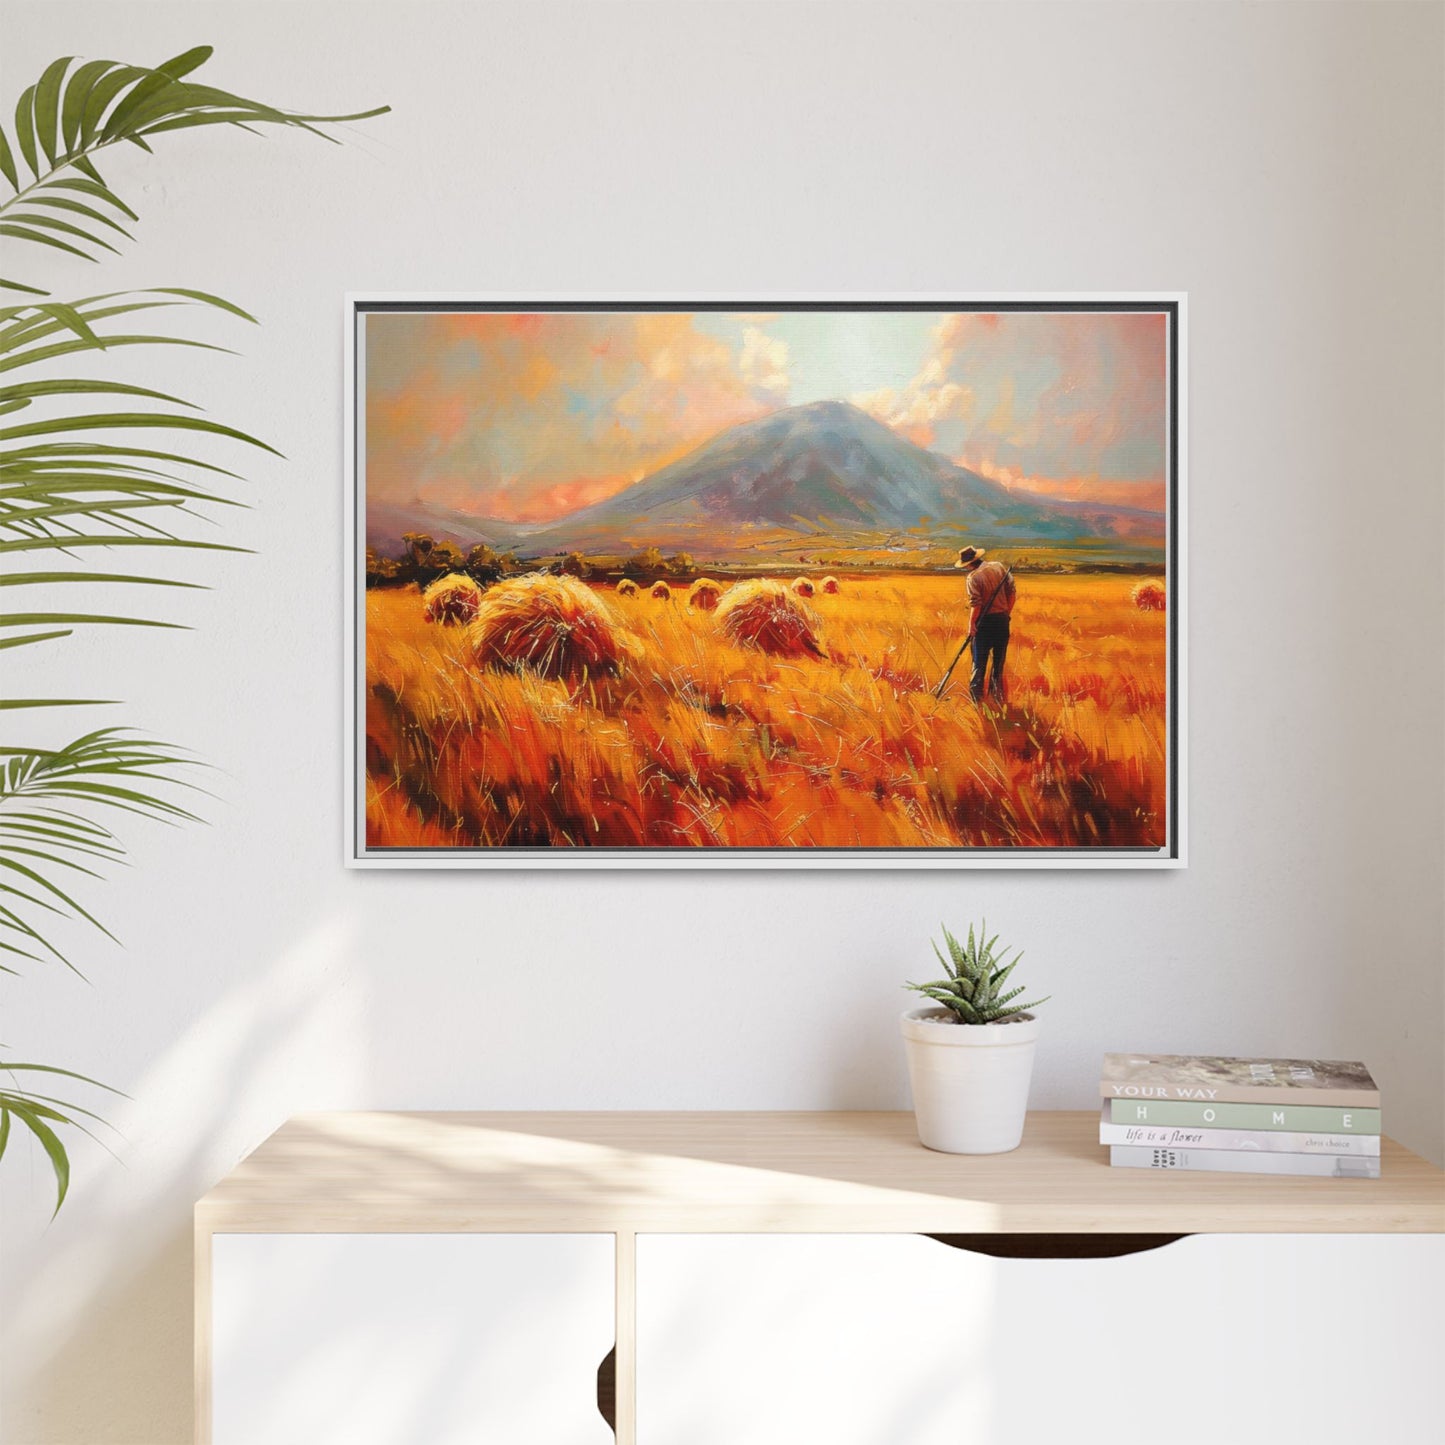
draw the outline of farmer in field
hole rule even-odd
[[[1017,595],[1011,570],[997,560],[985,561],[985,548],[962,547],[955,567],[965,571],[970,608],[970,638],[972,642],[971,695],[976,703],[982,701],[985,690],[985,675],[992,658],[988,687],[989,694],[1000,703],[1004,700],[1004,669],[1010,633],[1010,619]]]

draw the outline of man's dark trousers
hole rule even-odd
[[[975,702],[982,701],[985,689],[985,672],[990,657],[992,657],[992,669],[987,688],[994,699],[1002,702],[1004,698],[1003,676],[1010,631],[1010,617],[1003,613],[990,613],[980,618],[976,630],[972,650],[971,694]]]

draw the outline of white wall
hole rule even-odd
[[[119,1162],[79,1149],[73,1200],[49,1227],[44,1165],[18,1151],[3,1167],[4,1439],[16,1445],[172,1445],[189,1438],[189,1208],[194,1198],[292,1111],[321,1107],[904,1107],[908,1098],[894,1019],[936,924],[982,912],[1028,950],[1030,982],[1053,994],[1034,1098],[1038,1107],[1087,1106],[1103,1050],[1128,1047],[1366,1057],[1378,1073],[1393,1134],[1442,1158],[1442,304],[1442,8],[1437,5],[693,6],[6,3],[0,99],[10,103],[52,57],[74,52],[151,62],[209,40],[213,81],[296,108],[396,107],[334,148],[304,138],[184,133],[110,168],[142,216],[139,242],[103,284],[198,284],[248,305],[264,326],[224,329],[241,358],[150,358],[136,367],[276,442],[290,461],[253,467],[255,510],[227,522],[227,536],[259,554],[213,564],[214,591],[186,604],[195,633],[102,639],[45,663],[45,677],[131,700],[123,716],[191,745],[218,766],[208,829],[136,831],[136,871],[89,896],[129,946],[80,940],[92,987],[55,972],[4,985],[4,1043],[121,1085]],[[839,293],[1185,289],[1191,294],[1191,866],[1184,874],[530,875],[344,873],[340,860],[340,316],[345,290]],[[95,284],[77,267],[52,273],[62,291]]]

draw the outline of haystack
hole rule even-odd
[[[470,576],[460,573],[452,573],[440,577],[427,586],[423,594],[425,616],[428,621],[451,625],[469,622],[475,617],[482,598],[482,589]]]
[[[693,608],[710,612],[716,608],[722,595],[722,587],[710,578],[699,578],[692,584],[687,595],[688,605]]]
[[[716,610],[716,616],[725,633],[733,642],[779,656],[824,656],[818,641],[816,615],[778,581],[756,579],[733,585],[723,596]]]
[[[672,600],[672,591],[668,583],[662,580],[657,580],[650,589],[650,596],[657,600]]]
[[[468,634],[468,643],[479,666],[507,669],[527,669],[547,678],[571,678],[616,672],[629,648],[625,631],[593,591],[575,577],[534,573],[492,587],[482,600]]]
[[[1158,611],[1165,610],[1167,603],[1167,594],[1163,584],[1153,579],[1141,582],[1135,586],[1131,594],[1134,605],[1141,610]]]
[[[837,578],[831,575],[823,578],[819,589],[825,594],[836,594],[840,592],[840,584]]]
[[[637,596],[638,588],[636,582],[629,578],[624,577],[617,582],[615,590],[619,596]]]
[[[800,597],[811,598],[815,592],[815,585],[809,578],[801,576],[795,579],[791,585],[793,593]]]

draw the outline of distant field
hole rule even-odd
[[[881,538],[873,545],[858,541],[844,547],[834,539],[820,539],[815,546],[794,532],[766,538],[747,549],[719,556],[707,546],[698,554],[708,556],[707,567],[731,576],[793,574],[801,567],[837,572],[856,570],[885,573],[907,572],[935,575],[956,556],[957,547],[942,548],[936,539],[904,538],[887,546]],[[1164,546],[1156,539],[1092,538],[1069,542],[1031,542],[990,545],[988,553],[1021,572],[1069,573],[1097,571],[1163,575],[1165,568]],[[619,575],[627,570],[628,551],[610,554],[589,552],[586,558],[600,574]],[[556,565],[565,553],[534,558],[531,565]],[[961,533],[958,545],[970,540]]]
[[[468,657],[464,629],[429,624],[412,587],[367,592],[367,830],[369,846],[918,847],[1164,846],[1166,839],[1166,614],[1134,607],[1131,577],[1020,574],[1005,708],[976,708],[969,699],[966,658],[941,701],[930,694],[967,628],[967,603],[962,576],[843,576],[843,592],[812,599],[826,659],[783,660],[728,644],[708,613],[693,613],[685,604],[597,591],[639,646],[624,672],[575,687],[523,673],[478,671]]]

